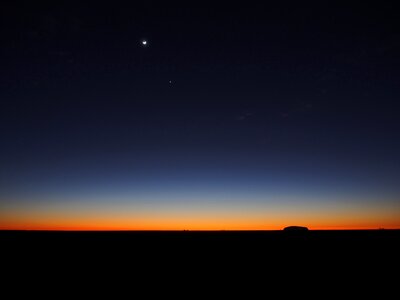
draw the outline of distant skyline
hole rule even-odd
[[[14,3],[0,3],[1,37],[0,60],[0,229],[85,230],[276,230],[292,225],[306,226],[311,229],[357,229],[400,228],[400,55],[400,43],[398,10],[390,3],[339,4],[330,1],[303,3],[208,3],[202,4],[148,1],[141,3],[113,3],[54,1]]]

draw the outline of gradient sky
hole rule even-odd
[[[31,2],[5,1],[0,4],[0,229],[184,230],[279,229],[291,225],[303,225],[313,229],[400,228],[400,35],[397,11],[390,3],[370,5],[366,2],[341,5],[330,1],[274,4],[202,4],[148,1],[121,5],[116,1],[104,6],[96,2],[52,1]]]

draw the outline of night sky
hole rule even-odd
[[[162,230],[279,229],[289,225],[303,225],[313,229],[400,228],[400,10],[388,1],[378,2],[296,1],[267,1],[220,4],[213,2],[132,1],[128,3],[89,1],[2,1],[0,9],[0,229],[73,229]]]

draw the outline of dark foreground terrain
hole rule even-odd
[[[300,260],[306,257],[329,256],[333,258],[337,256],[367,256],[371,259],[382,257],[390,257],[400,252],[400,230],[358,230],[322,231],[291,232],[279,231],[130,231],[88,232],[52,231],[0,231],[0,240],[3,251],[9,255],[27,258],[33,255],[48,256],[66,255],[70,257],[80,257],[86,255],[108,257],[115,255],[119,257],[149,257],[162,260],[172,256],[189,259],[204,257],[228,257],[233,256],[237,259],[250,259],[254,257],[278,257],[287,259]]]
[[[373,289],[381,296],[396,290],[396,278],[399,266],[400,230],[342,231],[310,231],[303,232],[267,231],[230,231],[200,232],[187,231],[175,232],[60,232],[30,231],[0,231],[2,272],[11,287],[18,282],[19,289],[11,288],[13,293],[24,291],[30,294],[29,283],[39,289],[56,286],[61,293],[77,289],[78,282],[91,293],[102,294],[103,288],[110,288],[114,292],[122,289],[134,295],[144,285],[151,285],[145,291],[149,294],[170,291],[174,295],[178,292],[186,297],[186,290],[209,297],[216,288],[222,296],[227,293],[235,295],[238,288],[258,295],[266,291],[276,290],[282,296],[288,293],[320,296],[334,293],[339,297],[351,289],[355,295],[369,295]],[[94,286],[87,284],[94,281]]]

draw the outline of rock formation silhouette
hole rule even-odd
[[[284,231],[288,231],[293,232],[293,231],[298,232],[302,232],[310,230],[306,227],[300,226],[288,226],[283,229]]]

